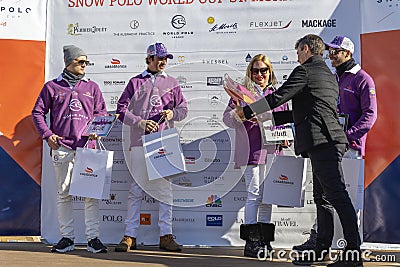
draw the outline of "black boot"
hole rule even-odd
[[[265,248],[263,245],[261,241],[246,241],[246,242],[244,250],[244,256],[247,257],[263,259],[265,255]]]

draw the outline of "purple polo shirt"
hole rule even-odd
[[[374,82],[370,75],[361,69],[360,65],[356,65],[351,69],[343,73],[340,78],[336,75],[339,86],[338,111],[341,114],[348,114],[349,116],[348,124],[346,134],[351,148],[360,151],[362,156],[365,156],[365,147],[367,135],[367,132],[371,129],[377,118],[377,110],[376,91]]]
[[[173,111],[173,117],[171,121],[168,121],[170,128],[174,127],[174,121],[179,121],[184,119],[187,115],[187,105],[186,100],[181,92],[181,88],[177,80],[163,72],[155,76],[145,71],[143,73],[131,78],[119,99],[117,106],[117,113],[120,114],[119,119],[130,126],[131,146],[142,146],[142,142],[141,137],[146,133],[138,125],[141,120],[151,120],[158,122],[160,118],[160,113],[164,110],[169,109]],[[158,131],[162,131],[166,126],[166,122],[160,124]]]
[[[74,150],[78,147],[83,147],[87,141],[87,137],[81,137],[87,125],[95,115],[107,115],[106,105],[99,87],[96,82],[86,79],[81,79],[73,88],[60,75],[58,78],[47,82],[42,89],[32,111],[33,122],[38,132],[42,139],[47,140],[53,133],[63,138],[60,142],[61,145]],[[46,122],[46,114],[50,113],[50,127]]]

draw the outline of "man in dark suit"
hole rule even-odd
[[[333,237],[334,230],[333,223],[333,208],[338,213],[342,226],[347,245],[338,261],[327,266],[363,266],[360,249],[360,238],[358,232],[357,217],[344,183],[341,164],[342,158],[347,146],[347,140],[338,119],[337,111],[338,85],[333,75],[322,58],[325,47],[323,40],[318,35],[308,34],[297,41],[295,47],[300,65],[295,68],[285,83],[273,93],[258,101],[243,108],[237,107],[235,112],[243,119],[248,119],[272,109],[292,99],[292,112],[283,116],[279,112],[274,115],[276,124],[282,124],[290,121],[294,122],[296,131],[295,148],[296,154],[310,158],[313,171],[313,194],[317,209],[318,232],[316,248],[301,255],[293,260],[294,265],[309,265],[316,261],[322,261],[329,252]]]

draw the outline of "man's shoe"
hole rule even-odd
[[[309,237],[303,244],[299,245],[294,245],[292,249],[298,251],[312,250],[315,249],[316,245],[317,233],[314,229],[311,229],[310,235]]]
[[[64,237],[61,239],[60,239],[58,243],[52,247],[51,252],[56,252],[63,253],[74,250],[74,243],[71,239]]]
[[[88,241],[87,250],[88,251],[92,253],[107,253],[107,247],[103,245],[101,241],[96,237],[97,238],[92,239]]]
[[[258,258],[264,258],[265,254],[265,247],[262,241],[246,241],[246,243],[244,249],[244,255],[245,257]]]
[[[315,262],[320,262],[325,261],[326,254],[327,256],[329,252],[329,249],[323,249],[325,250],[320,249],[322,250],[314,250],[302,251],[298,257],[293,257],[295,258],[291,261],[294,265],[303,266],[309,266],[313,264]]]
[[[174,239],[176,238],[171,234],[166,234],[168,235],[161,236],[160,239],[159,248],[168,251],[175,252],[179,252],[182,250],[182,246],[176,243]]]
[[[115,252],[126,252],[129,250],[137,249],[136,248],[136,238],[128,236],[125,235],[118,245],[115,248]]]

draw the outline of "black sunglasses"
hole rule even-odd
[[[267,67],[263,68],[251,68],[251,69],[252,74],[258,74],[260,72],[262,74],[266,74],[269,70],[269,68]]]
[[[328,52],[329,56],[336,55],[340,53],[340,52],[347,51],[344,49],[332,49],[334,50],[329,50]]]
[[[84,65],[82,64],[88,65],[90,62],[86,60],[80,60],[76,62],[80,65]]]

